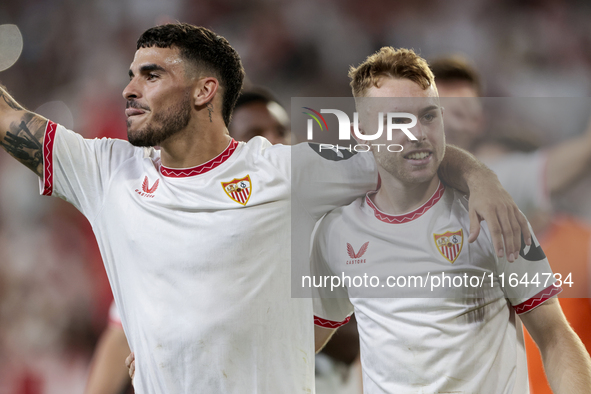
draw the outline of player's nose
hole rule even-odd
[[[426,139],[426,135],[420,123],[417,124],[417,125],[409,130],[417,139],[416,141],[412,140],[410,141],[413,142],[419,142]]]
[[[135,78],[132,78],[128,84],[124,89],[122,94],[125,99],[128,100],[141,97],[140,90],[138,86],[138,84]]]

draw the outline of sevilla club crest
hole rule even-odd
[[[442,234],[433,234],[435,243],[438,250],[443,257],[451,263],[453,264],[459,255],[462,249],[463,245],[463,230],[461,229],[455,232],[449,231]]]
[[[246,205],[251,195],[252,189],[252,184],[249,175],[246,176],[237,180],[236,178],[229,182],[222,182],[221,184],[226,194],[234,201],[242,205]]]

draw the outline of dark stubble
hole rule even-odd
[[[156,146],[183,129],[188,125],[191,115],[191,102],[189,93],[186,92],[181,102],[162,111],[153,113],[151,121],[142,129],[138,130],[134,133],[130,132],[131,121],[127,119],[128,139],[131,144],[135,146],[146,147]],[[145,109],[133,101],[128,101],[128,107]]]

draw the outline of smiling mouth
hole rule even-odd
[[[421,151],[419,152],[413,152],[408,154],[404,156],[405,159],[414,160],[424,160],[430,158],[432,154],[432,152],[426,151]]]

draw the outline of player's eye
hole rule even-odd
[[[431,122],[437,118],[436,114],[432,113],[428,113],[423,116],[423,120],[427,122]]]
[[[158,75],[154,73],[149,73],[147,79],[149,80],[153,80],[159,77],[158,76]]]

